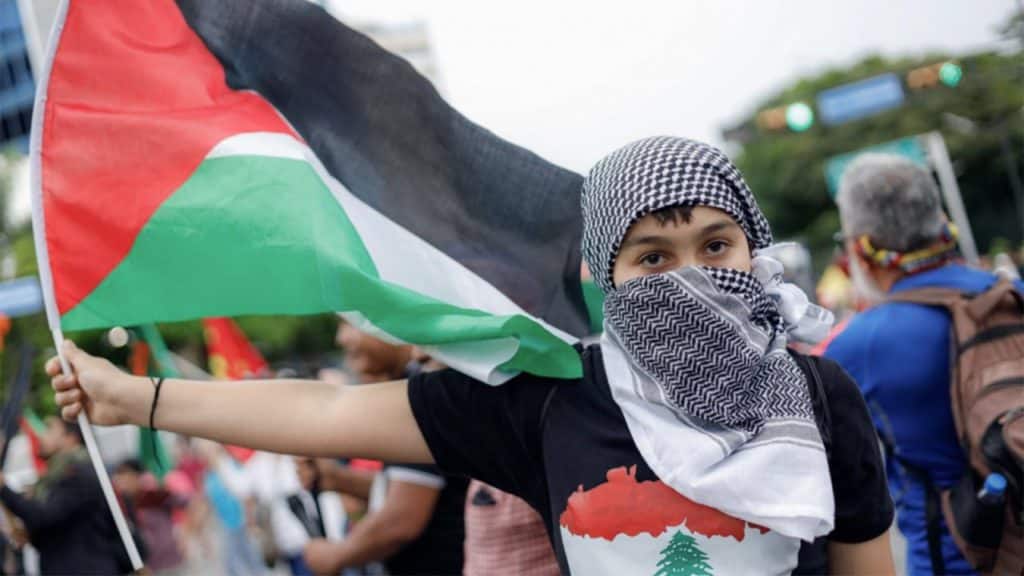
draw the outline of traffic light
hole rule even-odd
[[[756,118],[756,123],[759,128],[768,131],[780,131],[786,128],[786,107],[777,107],[760,111]]]
[[[963,70],[958,63],[951,61],[945,61],[910,70],[906,76],[906,83],[908,88],[915,90],[931,88],[941,84],[950,87],[955,87],[959,85],[963,76]]]
[[[963,74],[962,68],[957,64],[953,62],[945,62],[940,66],[938,74],[940,81],[947,86],[952,87],[956,87],[961,81]]]
[[[773,132],[788,130],[794,132],[803,132],[810,128],[814,123],[815,118],[813,109],[806,103],[802,101],[787,105],[764,110],[758,113],[756,120],[757,126],[763,130]]]
[[[814,113],[811,107],[807,104],[803,102],[797,102],[787,106],[785,114],[786,124],[793,132],[803,132],[810,128],[814,122]]]

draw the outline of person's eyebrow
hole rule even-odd
[[[724,219],[719,221],[709,224],[702,228],[699,233],[700,237],[705,237],[733,228],[739,228],[738,224],[734,221],[730,219]]]
[[[662,246],[672,245],[670,240],[662,236],[654,235],[647,235],[628,239],[623,242],[620,248],[622,250],[641,245]]]

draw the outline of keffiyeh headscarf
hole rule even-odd
[[[822,324],[814,315],[820,313],[797,288],[781,283],[781,264],[764,256],[753,258],[754,273],[696,266],[633,279],[615,287],[611,277],[616,254],[630,226],[643,215],[670,206],[705,206],[720,209],[737,221],[755,251],[772,245],[771,229],[738,171],[721,152],[700,142],[661,136],[629,144],[598,163],[585,180],[583,196],[584,254],[596,283],[605,291],[605,328],[601,344],[609,384],[642,457],[661,480],[686,497],[795,539],[810,540],[831,530],[834,519],[831,483],[821,438],[816,426],[806,378],[785,347],[793,330],[821,333]]]
[[[771,229],[739,172],[721,151],[700,142],[674,137],[654,137],[632,143],[608,155],[593,167],[583,183],[582,206],[584,234],[583,253],[595,282],[607,295],[612,289],[612,267],[619,247],[629,228],[638,218],[653,211],[671,206],[705,206],[719,209],[733,217],[748,237],[753,250],[766,248],[773,243]]]

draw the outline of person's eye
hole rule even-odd
[[[654,252],[643,255],[640,259],[640,264],[649,268],[657,268],[663,266],[667,262],[667,258],[662,253]]]
[[[730,246],[729,242],[722,240],[715,240],[708,243],[705,247],[706,253],[711,256],[720,256],[725,254],[728,250]]]

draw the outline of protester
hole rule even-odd
[[[344,541],[315,540],[307,546],[306,559],[316,573],[336,573],[344,569],[376,562],[382,563],[388,574],[462,574],[463,565],[464,527],[464,504],[468,480],[464,478],[445,476],[434,465],[387,463],[378,479],[380,496],[374,497],[372,488],[367,489],[368,514],[355,525]],[[346,322],[340,322],[337,341],[345,352],[346,365],[363,384],[402,378],[410,369],[415,353],[411,347],[389,344],[357,329]],[[336,487],[350,475],[336,478],[325,478],[325,483]]]
[[[0,502],[24,524],[30,542],[40,553],[39,565],[41,574],[115,574],[129,571],[130,567],[96,476],[84,447],[81,432],[76,424],[51,417],[46,423],[46,430],[39,436],[41,454],[47,459],[47,472],[34,487],[31,496],[19,495],[5,485],[0,490]],[[0,485],[4,479],[0,473]]]
[[[184,436],[177,436],[174,446],[174,459],[176,466],[164,479],[165,485],[172,491],[188,501],[188,506],[182,510],[175,510],[173,517],[186,563],[185,573],[190,574],[206,573],[209,568],[218,564],[217,552],[218,534],[210,504],[206,497],[203,487],[203,478],[205,474],[205,465],[192,445],[192,440]]]
[[[922,287],[944,287],[977,294],[993,285],[999,277],[961,264],[951,226],[943,212],[939,192],[929,172],[900,157],[873,154],[860,157],[848,168],[842,180],[838,196],[841,223],[853,279],[860,294],[871,299],[877,306],[853,318],[846,329],[830,344],[825,354],[843,366],[855,379],[868,402],[881,439],[891,448],[886,462],[890,489],[898,504],[898,524],[908,543],[907,568],[909,574],[968,574],[974,572],[955,545],[935,500],[938,490],[948,489],[963,476],[967,463],[955,429],[950,397],[950,316],[942,309],[915,304],[885,302],[890,295]],[[934,532],[936,547],[929,546],[929,532]]]
[[[158,485],[156,478],[144,471],[139,461],[135,459],[127,459],[116,467],[112,476],[112,482],[125,508],[126,516],[132,521],[143,541],[147,553],[146,564],[155,576],[171,576],[183,573],[184,558],[180,544],[175,534],[172,516],[176,510],[182,509],[187,505],[187,501]]]
[[[477,480],[471,480],[467,492],[465,519],[466,530],[464,576],[487,576],[495,574],[515,574],[543,576],[557,576],[560,571],[541,517],[522,499]]]
[[[332,541],[342,540],[347,529],[347,516],[338,493],[324,481],[324,470],[337,465],[332,459],[316,459],[297,456],[294,460],[297,473],[302,489],[287,499],[289,507],[302,524],[310,538],[325,538]]]
[[[235,495],[217,470],[217,465],[220,457],[217,450],[209,445],[200,444],[199,452],[204,462],[205,473],[203,479],[204,492],[222,528],[222,551],[225,570],[229,576],[244,576],[265,574],[266,570],[260,558],[259,553],[249,535],[247,528],[248,520],[244,501]]]
[[[290,453],[375,457],[390,461],[435,462],[444,472],[477,478],[525,499],[543,516],[563,571],[579,574],[663,573],[684,568],[734,574],[826,571],[880,575],[893,572],[887,532],[893,515],[874,430],[857,387],[834,363],[786,353],[787,339],[821,329],[787,301],[793,292],[771,283],[773,263],[753,256],[772,243],[770,229],[738,172],[720,151],[692,141],[662,137],[634,142],[603,160],[590,172],[583,189],[584,255],[605,297],[605,337],[582,351],[583,379],[558,380],[523,374],[500,386],[486,386],[452,370],[418,374],[406,381],[340,389],[318,381],[165,382],[154,413],[157,427]],[[47,364],[63,415],[71,419],[85,407],[96,423],[147,423],[155,396],[151,382],[130,376],[66,343],[64,350],[76,373],[62,376],[55,360]]]
[[[297,576],[310,573],[302,559],[303,549],[309,538],[301,521],[294,514],[289,500],[300,492],[302,488],[292,457],[286,455],[256,452],[242,465],[233,460],[220,446],[208,444],[206,450],[208,459],[220,479],[233,496],[241,501],[251,502],[255,506],[264,509],[269,516],[267,527],[274,552],[273,556],[282,560],[287,564],[291,573]]]

